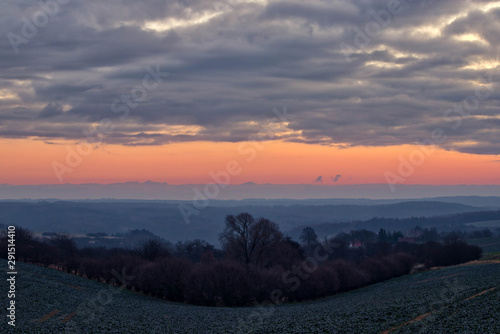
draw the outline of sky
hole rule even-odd
[[[1,1],[0,7],[0,183],[18,185],[101,183],[156,181],[179,185],[217,182],[330,185],[377,184],[481,185],[500,184],[500,1],[407,1],[260,0],[96,1],[53,0],[33,1]]]

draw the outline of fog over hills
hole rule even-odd
[[[395,218],[425,217],[500,209],[500,186],[468,185],[439,186],[423,185],[399,185],[393,193],[386,184],[348,185],[280,185],[247,183],[239,185],[173,185],[148,181],[143,183],[135,182],[108,184],[6,185],[0,185],[0,224],[15,224],[40,232],[86,233],[93,232],[117,233],[133,229],[146,229],[171,241],[199,238],[218,245],[218,236],[223,227],[226,215],[247,212],[256,217],[265,217],[278,223],[282,231],[299,231],[302,226],[330,223],[341,223],[368,220],[374,217]]]
[[[453,203],[420,200],[386,204],[313,204],[315,201],[269,200],[273,205],[260,205],[256,202],[241,201],[239,205],[216,205],[224,201],[214,202],[211,206],[195,208],[190,201],[182,202],[162,201],[102,200],[86,201],[6,201],[0,201],[0,224],[25,227],[37,232],[59,232],[75,234],[102,232],[109,233],[119,233],[134,229],[146,229],[170,241],[203,239],[213,244],[218,244],[218,237],[223,228],[226,215],[247,212],[256,217],[264,217],[276,222],[282,231],[299,231],[304,226],[313,226],[326,223],[340,224],[334,230],[338,232],[345,229],[349,230],[352,222],[368,220],[374,217],[395,218],[427,217],[493,210],[496,207],[482,207]],[[391,222],[390,230],[406,230],[415,226],[400,226],[398,222]],[[376,225],[370,224],[362,227],[377,231],[386,222],[378,221]],[[448,229],[454,229],[456,225],[449,225]],[[454,224],[454,219],[449,220]],[[500,198],[496,198],[497,204]]]

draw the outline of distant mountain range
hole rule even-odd
[[[175,185],[149,181],[145,182],[131,182],[108,184],[59,184],[37,185],[18,185],[0,184],[0,199],[116,199],[155,200],[203,200],[208,199],[209,202],[217,200],[270,199],[329,199],[343,200],[341,199],[413,199],[455,196],[500,196],[500,185],[396,185],[393,193],[387,184],[331,185],[291,184],[284,185],[276,184],[258,184],[249,182],[238,185],[221,185],[217,184],[207,185],[200,184],[186,185]],[[349,204],[348,200],[342,204]],[[368,200],[365,204],[370,204]]]

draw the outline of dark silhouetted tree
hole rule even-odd
[[[215,249],[214,246],[203,240],[198,239],[190,241],[183,241],[185,242],[180,241],[175,244],[175,255],[179,257],[183,257],[188,259],[194,263],[200,262],[202,257],[204,253],[209,252],[213,254]]]
[[[143,243],[139,246],[138,246],[133,249],[132,253],[137,255],[148,261],[153,261],[158,258],[162,257],[166,257],[170,255],[167,244],[162,241],[158,239],[149,239]]]
[[[318,238],[316,233],[314,229],[313,228],[308,226],[308,227],[303,228],[300,238],[301,241],[304,246],[309,247],[314,246],[318,244]]]
[[[389,238],[387,232],[386,233],[385,229],[381,228],[378,233],[378,241],[383,242],[388,242],[389,240]]]
[[[236,216],[230,215],[227,216],[225,222],[225,228],[220,236],[220,239],[224,249],[229,256],[248,265],[252,263],[259,265],[264,265],[267,259],[276,245],[283,240],[283,236],[279,229],[277,224],[266,219],[262,218],[257,221],[248,213],[241,213]]]

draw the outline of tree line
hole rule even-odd
[[[313,227],[303,228],[299,243],[285,236],[280,230],[277,224],[265,218],[255,218],[247,213],[226,216],[224,229],[220,234],[221,250],[202,240],[185,241],[173,244],[156,237],[144,241],[134,247],[124,248],[78,248],[69,236],[57,234],[45,239],[36,238],[31,231],[16,227],[16,241],[18,253],[18,260],[57,269],[104,283],[122,285],[129,289],[167,300],[209,306],[242,306],[265,302],[278,303],[310,300],[339,293],[410,273],[417,263],[428,267],[453,265],[477,259],[481,256],[481,249],[476,246],[467,245],[460,234],[454,234],[437,241],[430,241],[418,243],[398,242],[401,233],[382,230],[377,234],[366,230],[358,230],[340,233],[333,237],[319,241]],[[125,282],[118,282],[113,272],[124,273],[131,278]],[[6,250],[6,237],[4,233],[0,238],[0,248]]]

